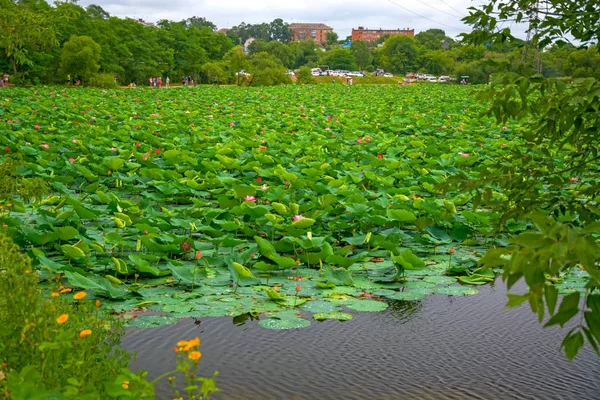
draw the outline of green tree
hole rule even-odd
[[[325,53],[325,54],[321,61],[321,65],[328,65],[330,69],[355,70],[357,69],[356,60],[352,53],[349,49],[335,48]]]
[[[359,69],[363,69],[367,67],[372,61],[371,53],[366,42],[362,41],[353,41],[350,49],[356,60]]]
[[[333,46],[337,44],[338,42],[338,34],[332,31],[328,31],[326,34],[326,44],[329,46]]]
[[[312,84],[316,81],[312,75],[311,70],[308,66],[302,66],[304,67],[300,67],[296,73],[296,83],[299,84]]]
[[[242,83],[243,76],[238,74],[241,71],[247,68],[248,62],[246,55],[245,55],[241,46],[238,46],[233,48],[228,52],[225,55],[223,60],[225,64],[228,71],[236,76],[236,83],[238,86]]]
[[[82,82],[86,83],[93,75],[97,73],[100,67],[99,63],[100,59],[101,48],[90,36],[72,36],[63,46],[60,62],[61,68],[63,75],[70,74],[73,78],[78,77]]]
[[[206,76],[208,83],[220,84],[224,84],[228,83],[229,79],[228,75],[226,71],[226,67],[224,62],[208,62],[202,66],[202,73]]]
[[[269,25],[268,32],[269,30],[269,37],[271,41],[276,41],[280,42],[285,43],[289,42],[292,37],[291,32],[289,28],[289,24],[285,22],[282,19],[278,18],[272,21]]]
[[[282,84],[287,84],[291,83],[291,78],[286,73],[286,69],[277,58],[265,52],[255,54],[251,57],[248,68],[250,75],[248,82],[250,86],[270,86]]]
[[[508,306],[514,306],[527,302],[542,322],[547,311],[550,317],[545,326],[562,325],[576,317],[562,344],[567,358],[573,359],[586,340],[600,356],[600,247],[597,240],[600,230],[600,213],[596,205],[600,190],[598,181],[600,118],[598,118],[600,82],[593,78],[575,80],[570,84],[562,80],[535,75],[530,77],[511,72],[494,74],[492,84],[479,96],[492,103],[488,113],[502,123],[517,121],[522,128],[523,145],[507,154],[507,162],[501,160],[479,169],[477,182],[459,179],[461,189],[475,189],[474,207],[485,207],[498,213],[501,217],[498,222],[501,229],[508,222],[530,222],[532,228],[520,232],[504,246],[492,247],[480,261],[483,266],[503,266],[503,276],[509,288],[520,279],[524,279],[530,290],[525,295],[510,295]],[[539,51],[552,44],[562,45],[570,38],[585,44],[597,42],[600,36],[600,2],[581,3],[571,0],[489,0],[482,7],[470,9],[470,15],[463,19],[475,29],[462,37],[474,44],[501,44],[515,40],[507,21],[529,23],[530,49]],[[575,268],[585,269],[590,277],[582,297],[579,291],[563,297],[558,308],[558,290],[545,279]],[[491,188],[501,188],[509,201],[495,202],[490,198]],[[499,24],[507,28],[496,29]]]
[[[385,69],[393,72],[405,74],[416,69],[418,52],[415,41],[412,37],[404,36],[392,36],[384,42],[384,44],[381,50],[381,66]]]

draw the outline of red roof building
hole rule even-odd
[[[357,41],[359,40],[367,42],[372,42],[377,40],[381,37],[386,35],[390,36],[399,35],[409,36],[414,37],[414,29],[399,29],[395,30],[373,29],[366,29],[362,27],[358,27],[358,29],[352,29],[352,41]]]
[[[313,39],[317,43],[322,43],[326,42],[326,38],[327,32],[333,31],[334,29],[322,23],[289,23],[289,28],[292,33],[292,40],[295,41],[309,39]]]

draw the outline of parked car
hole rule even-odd
[[[359,71],[352,71],[346,74],[347,76],[356,77],[362,77],[366,76],[363,72]]]
[[[287,75],[292,77],[295,76],[295,72],[291,70],[288,70],[287,73]]]
[[[240,70],[239,72],[236,72],[236,76],[250,76],[250,74],[244,70]]]
[[[311,70],[311,75],[314,76],[318,76],[322,75],[322,71],[323,72],[320,68],[314,68],[312,69]]]
[[[379,69],[375,70],[372,74],[372,76],[384,76],[385,72],[383,69]]]
[[[438,78],[438,82],[442,83],[446,83],[449,82],[450,78],[449,76],[441,76]]]
[[[392,78],[394,75],[391,73],[384,73],[384,75],[382,76]]]
[[[428,76],[427,79],[427,81],[432,82],[433,82],[437,83],[438,81],[436,77],[434,76]]]

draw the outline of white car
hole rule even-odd
[[[362,72],[358,71],[352,71],[346,74],[347,76],[356,77],[363,77],[366,75]]]
[[[250,76],[250,74],[244,70],[240,70],[242,71],[236,72],[236,76]]]
[[[436,77],[432,76],[428,76],[427,79],[427,81],[431,82],[435,82],[437,83],[438,81]]]
[[[437,81],[441,83],[445,83],[449,81],[450,79],[450,77],[448,76],[440,76]]]
[[[318,76],[322,75],[322,70],[319,68],[315,68],[311,69],[311,75],[314,76]]]
[[[392,78],[393,76],[393,74],[391,73],[384,73],[384,75],[382,76]]]
[[[295,76],[295,72],[291,70],[288,70],[287,73],[287,75],[292,77]]]

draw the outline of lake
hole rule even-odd
[[[504,284],[498,280],[495,284],[481,287],[479,295],[459,297],[432,295],[419,302],[391,302],[388,310],[378,313],[356,312],[353,320],[345,322],[331,321],[315,322],[308,328],[289,331],[272,331],[259,327],[256,321],[249,321],[240,326],[233,325],[232,318],[202,318],[199,324],[193,320],[181,320],[177,325],[145,330],[131,330],[122,342],[126,348],[139,353],[131,367],[148,369],[151,378],[167,371],[175,365],[174,345],[179,340],[200,336],[202,357],[200,372],[207,377],[218,369],[217,385],[224,391],[213,398],[223,399],[490,399],[600,399],[600,359],[589,346],[584,347],[572,363],[558,349],[567,330],[555,327],[543,329],[527,305],[505,312],[506,292]],[[169,399],[173,397],[167,384],[157,387],[158,399]],[[516,285],[514,293],[524,290],[524,285]]]

